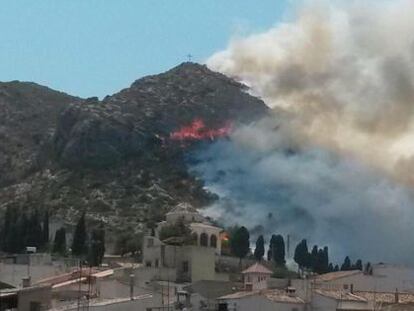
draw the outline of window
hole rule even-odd
[[[188,261],[185,261],[182,263],[183,267],[183,272],[186,273],[189,271],[189,265]]]
[[[204,246],[207,247],[208,245],[208,235],[206,233],[202,233],[200,236],[200,246]]]
[[[147,241],[147,247],[149,248],[154,246],[154,240],[151,238],[150,237]]]
[[[146,265],[145,263],[146,267],[151,267],[152,265],[151,261],[146,261]]]
[[[212,234],[214,235],[211,235],[210,240],[210,246],[216,248],[217,246],[217,239],[216,235]]]
[[[159,261],[157,258],[155,261],[155,267],[158,268],[159,266]]]

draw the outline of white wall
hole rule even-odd
[[[238,299],[230,299],[225,301],[228,303],[228,310],[231,311],[256,311],[254,310],[261,311],[275,311],[273,310],[282,311],[301,311],[305,310],[305,304],[281,303],[269,301],[266,297],[256,295],[254,296],[250,296]],[[329,311],[335,311],[333,309]]]

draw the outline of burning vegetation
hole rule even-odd
[[[174,132],[170,133],[170,140],[184,142],[198,141],[205,140],[215,140],[219,138],[226,137],[229,135],[232,129],[232,123],[228,121],[222,127],[216,128],[208,128],[203,120],[199,118],[195,118],[190,125],[187,125]]]

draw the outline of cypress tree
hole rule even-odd
[[[306,239],[304,239],[296,246],[294,254],[294,261],[298,264],[299,268],[299,269],[303,270],[305,268],[309,268],[310,266],[309,260],[310,256],[309,253]]]
[[[230,241],[230,245],[232,253],[240,259],[240,263],[241,265],[241,260],[247,255],[250,249],[250,235],[247,229],[243,226],[239,228],[238,228],[236,232],[233,235]]]
[[[76,226],[75,231],[73,236],[72,249],[72,254],[76,256],[80,256],[85,255],[86,251],[87,251],[86,246],[86,241],[87,237],[85,219],[85,212],[83,212]]]
[[[312,271],[316,272],[317,268],[318,270],[317,264],[318,266],[318,246],[316,245],[314,245],[311,252],[310,257],[310,267]]]
[[[276,235],[275,237],[274,244],[272,247],[272,251],[273,259],[276,265],[280,266],[284,266],[286,262],[285,259],[285,246],[284,239],[282,235]]]
[[[43,241],[43,246],[47,246],[47,245],[49,242],[49,212],[47,209],[44,213],[43,221],[43,225],[42,230],[43,236],[42,243]]]
[[[352,266],[350,258],[347,255],[346,258],[345,257],[344,262],[341,267],[341,271],[347,271],[351,270]]]
[[[323,250],[322,263],[322,273],[326,273],[329,272],[329,251],[327,246],[325,246]]]
[[[105,248],[105,232],[103,228],[103,227],[92,230],[91,238],[89,250],[89,262],[90,266],[99,266],[102,262],[103,256],[104,258]]]
[[[39,248],[42,244],[43,238],[42,229],[39,217],[39,214],[37,209],[35,209],[28,220],[27,230],[26,241],[26,246],[30,246]]]
[[[365,265],[364,269],[364,273],[370,275],[372,275],[373,271],[373,270],[372,266],[370,262],[367,262]]]
[[[328,268],[328,272],[333,272],[334,271],[334,267],[332,263],[329,263]]]
[[[361,270],[363,270],[363,266],[362,261],[361,259],[358,259],[355,264],[354,268],[357,270],[363,271]]]
[[[263,235],[260,235],[257,240],[255,249],[254,254],[255,259],[260,262],[263,258],[265,252],[264,241]]]
[[[61,255],[65,255],[66,253],[66,229],[63,227],[62,227],[56,231],[55,236],[53,247],[53,252]]]

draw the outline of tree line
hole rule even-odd
[[[47,250],[49,242],[49,213],[47,210],[41,215],[37,209],[32,210],[30,213],[17,208],[7,207],[5,213],[3,223],[0,230],[1,234],[0,246],[1,250],[7,253],[20,253],[24,251],[26,247],[35,247],[42,250]]]
[[[63,256],[71,255],[88,261],[89,265],[96,266],[101,264],[105,251],[105,231],[103,225],[93,228],[88,235],[85,219],[85,213],[82,214],[77,223],[74,233],[70,251],[67,246],[66,229],[62,227],[56,231],[53,243],[50,246],[49,235],[49,212],[47,209],[41,214],[37,208],[29,212],[17,208],[7,207],[5,213],[3,222],[0,226],[0,231],[1,235],[0,242],[0,250],[7,253],[24,253],[27,247],[35,247],[39,250],[54,253]]]
[[[362,259],[358,259],[354,264],[347,255],[341,266],[332,264],[329,259],[329,250],[327,246],[319,247],[315,244],[310,252],[305,238],[296,245],[293,258],[301,271],[308,271],[320,274],[337,271],[360,270],[364,270],[369,273],[372,265],[368,263],[363,267]],[[234,228],[230,230],[230,249],[232,254],[241,260],[250,254],[250,234],[245,226]],[[283,236],[279,234],[273,234],[268,245],[267,260],[272,262],[279,267],[284,267],[286,263],[286,248]],[[262,261],[265,254],[265,240],[263,234],[256,239],[255,248],[253,254],[256,261]]]
[[[85,212],[83,212],[80,217],[76,225],[71,246],[71,255],[87,261],[90,266],[97,266],[101,264],[105,253],[105,230],[102,223],[91,230],[90,234],[88,234],[86,225]],[[66,244],[66,229],[63,227],[56,231],[53,247],[53,252],[64,256],[68,255],[68,252]]]

